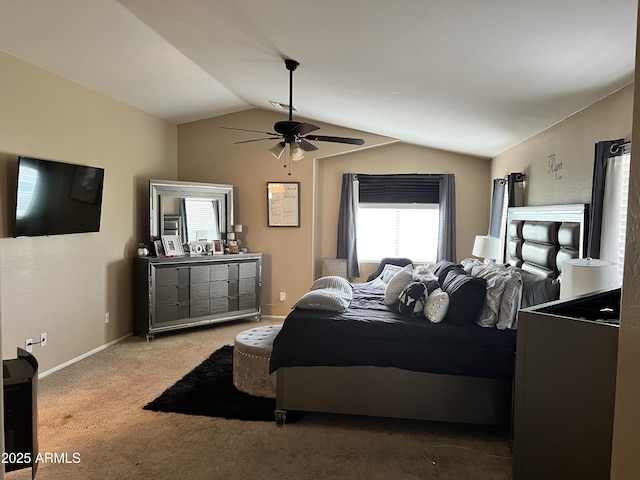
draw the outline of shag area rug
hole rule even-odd
[[[144,409],[163,412],[169,412],[243,420],[262,421],[274,421],[275,399],[256,397],[237,390],[233,384],[233,346],[225,345],[214,353],[202,363],[154,400],[145,406]]]

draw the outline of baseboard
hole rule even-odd
[[[115,344],[120,342],[126,338],[132,335],[132,332],[105,344],[68,361],[44,372],[38,374],[38,378],[40,379],[45,377],[55,372],[80,361],[111,346]]]

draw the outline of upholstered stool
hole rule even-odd
[[[233,381],[236,388],[251,395],[270,398],[276,398],[276,374],[269,374],[269,364],[274,339],[282,327],[274,324],[274,326],[263,326],[244,331],[238,334],[235,339],[233,361]]]

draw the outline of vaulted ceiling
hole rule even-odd
[[[485,0],[313,0],[2,0],[0,7],[0,50],[174,123],[181,123],[253,108],[274,109],[269,101],[288,103],[288,75],[282,58],[293,58],[301,63],[294,76],[294,105],[305,118],[400,139],[405,142],[490,158],[634,81],[637,0]],[[265,130],[264,125],[245,125],[249,129]]]

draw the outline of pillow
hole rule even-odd
[[[353,287],[351,283],[347,280],[342,277],[338,276],[326,276],[317,279],[314,281],[310,289],[310,290],[314,290],[328,288],[332,288],[343,291],[348,292],[352,292]]]
[[[390,283],[388,282],[404,267],[396,266],[398,265],[386,264],[381,274],[377,278],[381,280],[386,284]]]
[[[448,273],[442,285],[441,289],[449,295],[449,306],[445,317],[443,321],[457,325],[468,325],[475,324],[480,317],[485,299],[486,291],[486,280],[468,274],[461,269],[463,273],[452,271]]]
[[[438,277],[438,280],[441,286],[443,284],[449,271],[454,270],[458,270],[456,271],[462,270],[462,266],[446,260],[442,260],[435,265],[432,273]]]
[[[398,300],[398,310],[402,315],[418,316],[423,314],[424,305],[423,300],[426,296],[425,293],[427,288],[426,285],[418,281],[413,281],[404,288],[399,295]]]
[[[476,277],[482,278],[486,280],[486,294],[481,316],[478,322],[482,327],[493,327],[497,324],[502,298],[506,283],[506,272],[496,264],[488,263],[476,265],[471,268],[471,274]]]
[[[522,293],[522,278],[517,268],[504,267],[506,280],[498,318],[496,325],[497,329],[516,328],[517,322],[517,315],[520,308]]]
[[[310,291],[305,294],[294,304],[293,308],[297,309],[318,310],[337,312],[345,312],[351,301],[353,296],[352,292],[347,292],[333,288],[319,288]]]
[[[461,264],[464,270],[471,274],[472,267],[484,265],[484,262],[476,258],[467,258],[462,260]]]
[[[404,267],[392,277],[386,287],[384,301],[385,305],[392,305],[396,303],[401,292],[411,282],[412,278],[413,266],[410,264]]]
[[[423,315],[432,323],[440,323],[445,318],[449,305],[449,297],[447,293],[438,288],[430,293],[424,303]]]

